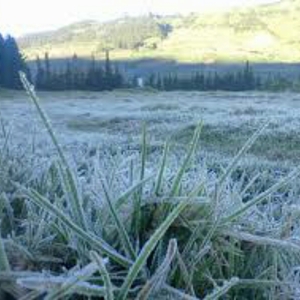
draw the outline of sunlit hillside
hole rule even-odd
[[[113,50],[114,58],[120,59],[155,58],[164,58],[173,59],[183,62],[214,62],[243,61],[247,60],[265,62],[298,62],[300,58],[300,36],[299,32],[300,24],[300,0],[283,0],[272,4],[243,8],[237,8],[227,11],[198,14],[192,14],[188,16],[175,16],[163,17],[151,15],[145,17],[120,19],[106,23],[99,23],[95,21],[89,21],[73,24],[56,31],[30,35],[20,38],[18,42],[27,57],[31,59],[48,51],[52,57],[66,57],[75,54],[82,56],[89,57],[93,54],[101,57],[104,48],[109,48]]]

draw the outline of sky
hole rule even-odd
[[[192,12],[199,12],[214,9],[222,9],[238,5],[251,5],[263,3],[276,2],[275,0],[139,0],[74,0],[0,0],[0,32],[3,34],[10,34],[15,36],[19,36],[30,33],[56,29],[69,24],[85,20],[90,20],[105,21],[126,15],[138,15],[150,13],[165,14],[173,14],[177,13],[186,14]]]

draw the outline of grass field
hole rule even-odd
[[[213,156],[229,158],[236,153],[251,134],[266,120],[270,120],[270,124],[261,137],[249,151],[251,158],[260,162],[271,161],[279,164],[298,161],[300,152],[300,95],[295,93],[264,93],[260,92],[242,93],[210,92],[206,93],[190,92],[168,92],[164,93],[150,92],[143,92],[126,90],[112,93],[75,92],[65,93],[40,93],[43,105],[64,145],[80,147],[88,145],[99,146],[104,150],[117,146],[122,150],[132,147],[137,148],[140,142],[142,124],[145,122],[151,140],[151,144],[160,148],[169,137],[174,147],[184,147],[191,138],[196,125],[203,120],[203,127],[200,144],[204,153]],[[48,138],[41,129],[41,124],[35,110],[24,93],[2,93],[0,102],[2,119],[8,124],[12,125],[14,129],[12,133],[16,136],[18,141],[34,139],[38,142]]]
[[[0,259],[0,300],[11,295],[16,299],[206,299],[299,299],[300,233],[299,220],[299,176],[300,140],[300,94],[286,93],[162,92],[125,90],[105,93],[72,92],[64,93],[39,93],[41,106],[51,120],[52,126],[24,92],[0,91],[1,134],[0,139],[0,213],[1,222]],[[267,121],[269,125],[259,131]]]

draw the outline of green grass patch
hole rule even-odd
[[[273,161],[283,161],[285,160],[298,161],[300,156],[300,135],[297,131],[292,132],[278,132],[274,133],[270,132],[262,134],[255,144],[249,149],[248,153],[252,154],[258,157],[264,158]],[[211,150],[231,156],[235,154],[239,150],[246,140],[250,137],[254,130],[244,125],[240,127],[225,127],[208,125],[204,125],[201,135],[201,145],[209,150]],[[182,129],[177,133],[174,134],[172,140],[178,144],[187,144],[195,129],[195,125],[189,125]]]

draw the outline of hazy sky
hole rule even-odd
[[[237,5],[247,5],[270,2],[277,2],[273,0],[139,0],[111,0],[107,1],[103,0],[24,0],[0,0],[0,32],[5,34],[8,33],[17,36],[28,33],[54,29],[75,22],[89,19],[93,19],[101,21],[112,19],[126,14],[133,15],[143,14],[151,12],[160,14],[185,13],[217,8],[222,8]]]

